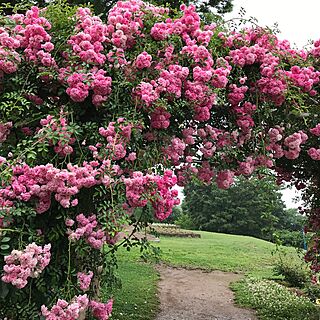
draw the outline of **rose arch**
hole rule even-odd
[[[192,6],[181,5],[181,12],[175,15],[166,8],[157,7],[138,0],[118,1],[104,22],[87,8],[76,8],[63,4],[53,4],[44,9],[33,7],[26,12],[0,17],[0,274],[0,318],[19,319],[85,319],[108,319],[112,308],[112,300],[102,300],[101,293],[108,267],[104,249],[117,243],[119,233],[137,208],[152,205],[156,219],[162,220],[169,216],[173,206],[179,203],[174,185],[182,186],[192,179],[216,183],[221,188],[228,188],[239,175],[249,176],[270,169],[276,173],[279,183],[286,181],[301,189],[306,204],[304,212],[309,218],[307,230],[314,234],[306,258],[315,274],[319,271],[320,192],[319,187],[320,167],[319,72],[320,40],[307,50],[292,49],[287,41],[280,41],[270,30],[255,27],[234,31],[221,24],[205,24]]]

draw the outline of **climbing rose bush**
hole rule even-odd
[[[320,270],[319,240],[320,218],[319,170],[320,148],[319,144],[320,126],[318,116],[320,71],[319,66],[319,40],[308,50],[296,50],[285,40],[280,40],[268,30],[256,27],[233,31],[223,24],[203,23],[193,6],[182,5],[180,13],[176,16],[166,8],[157,7],[139,0],[118,1],[104,22],[87,8],[70,7],[65,4],[51,4],[46,8],[31,7],[27,12],[0,17],[0,229],[0,317],[12,319],[109,319],[113,302],[105,291],[108,261],[103,248],[117,246],[120,233],[136,211],[149,205],[153,208],[155,217],[160,220],[167,218],[179,201],[175,185],[183,186],[191,179],[198,179],[206,183],[216,183],[221,188],[228,189],[237,175],[263,174],[266,168],[276,171],[279,184],[286,180],[303,191],[309,223],[306,230],[315,233],[306,257],[315,273]]]
[[[24,251],[13,250],[10,255],[5,257],[5,261],[6,265],[3,267],[4,275],[1,279],[4,282],[10,283],[19,289],[23,288],[27,285],[29,277],[36,278],[38,277],[45,267],[49,264],[51,255],[50,251],[51,245],[47,245],[42,248],[38,246],[34,243],[27,245]]]

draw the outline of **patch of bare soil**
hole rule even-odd
[[[229,284],[240,279],[241,275],[219,271],[207,272],[200,270],[188,270],[180,268],[174,268],[161,266],[157,268],[160,273],[159,291],[160,301],[160,311],[155,320],[257,320],[254,311],[240,308],[234,305],[233,293],[229,288]]]

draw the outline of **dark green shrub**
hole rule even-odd
[[[304,248],[304,242],[303,235],[301,231],[282,230],[278,230],[274,232],[274,239],[278,242],[285,246],[292,246],[298,248]]]
[[[285,281],[291,286],[300,288],[304,287],[306,283],[310,282],[311,276],[310,271],[305,263],[297,257],[293,255],[284,255],[279,257],[274,267],[274,271],[276,275],[283,276]]]
[[[182,229],[188,229],[195,230],[196,228],[192,219],[189,214],[185,213],[181,213],[181,214],[177,220],[176,219],[175,224],[179,225]]]

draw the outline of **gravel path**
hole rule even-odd
[[[188,270],[180,268],[174,268],[161,266],[157,269],[160,273],[161,279],[159,283],[160,307],[160,312],[155,320],[255,320],[257,319],[253,311],[236,307],[233,303],[233,294],[229,287],[229,283],[240,279],[242,277],[236,274],[217,271],[211,272],[206,272],[199,270]]]

